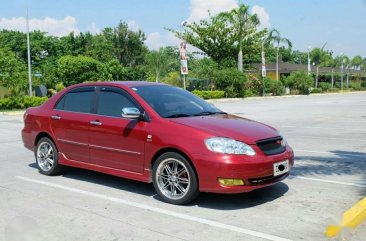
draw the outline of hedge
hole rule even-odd
[[[31,107],[38,106],[44,103],[48,98],[46,97],[35,97],[26,96],[22,97],[13,97],[0,99],[0,110],[4,110],[21,109],[27,109],[25,108]]]
[[[212,91],[207,91],[193,90],[192,93],[204,99],[216,99],[223,98],[225,95],[225,91],[218,91],[220,90]]]
[[[312,88],[311,91],[311,93],[322,93],[323,89],[322,91],[322,88]]]

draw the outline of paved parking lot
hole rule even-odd
[[[89,171],[69,168],[63,175],[52,177],[44,176],[38,173],[32,153],[24,148],[21,141],[20,132],[23,125],[22,116],[9,116],[0,114],[0,240],[178,240],[239,240],[252,241],[271,240],[275,241],[296,240],[328,240],[323,235],[326,225],[340,221],[342,213],[366,196],[366,93],[347,94],[317,95],[275,98],[222,101],[213,102],[216,106],[227,112],[232,113],[269,124],[279,129],[284,134],[295,151],[296,162],[289,179],[270,187],[248,193],[233,195],[203,194],[194,202],[187,206],[175,206],[161,202],[151,185],[123,179]],[[366,223],[347,235],[347,240],[364,241],[366,236]]]

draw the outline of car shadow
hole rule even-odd
[[[235,194],[221,194],[205,193],[201,193],[197,200],[188,205],[193,205],[198,206],[204,208],[220,210],[236,210],[249,208],[265,204],[266,203],[271,202],[284,196],[289,189],[288,185],[280,181],[279,183],[266,187],[249,192],[245,193]]]
[[[224,210],[232,210],[249,208],[273,201],[283,196],[290,188],[284,183],[281,182],[274,185],[260,189],[258,189],[248,193],[234,194],[223,194],[201,193],[197,199],[191,203],[187,204],[187,206],[196,206],[213,209]],[[152,197],[156,200],[163,201],[156,193],[152,184],[135,181],[114,176],[93,171],[71,167],[65,167],[65,169],[59,176],[84,182],[92,183],[103,186],[133,193]],[[30,163],[30,167],[38,169],[36,163]]]
[[[80,181],[89,183],[93,183],[97,185],[104,186],[111,188],[147,196],[152,196],[156,194],[152,184],[145,183],[123,178],[94,171],[90,170],[83,169],[71,167],[64,167],[64,169],[59,176]],[[38,169],[36,163],[33,163],[28,166]]]
[[[297,176],[312,177],[323,176],[320,178],[324,179],[324,175],[329,176],[329,180],[334,180],[335,176],[349,175],[350,176],[357,175],[361,177],[355,184],[359,185],[366,186],[366,153],[362,152],[354,152],[346,151],[336,150],[330,152],[334,154],[334,156],[308,155],[295,155],[295,165],[292,171],[293,175],[289,177],[290,179]],[[366,188],[359,187],[359,193],[362,197],[366,195]],[[296,165],[296,160],[298,162]]]

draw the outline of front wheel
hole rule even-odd
[[[198,188],[198,183],[196,175],[191,165],[182,155],[173,152],[169,152],[161,155],[156,161],[153,167],[153,184],[155,189],[160,197],[165,201],[169,203],[178,205],[188,203],[192,201],[197,197],[199,193]]]
[[[37,163],[37,165],[41,173],[47,175],[54,175],[58,174],[61,170],[61,166],[58,163],[58,152],[56,147],[52,140],[46,137],[42,137],[38,142],[35,151],[35,156]]]

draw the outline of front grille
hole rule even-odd
[[[264,154],[269,155],[273,155],[283,153],[285,150],[286,149],[284,145],[280,144],[282,143],[282,137],[276,137],[274,138],[267,139],[261,140],[256,142],[257,145]]]
[[[278,176],[271,176],[256,178],[251,178],[247,180],[253,185],[263,185],[271,183],[278,181],[288,175],[289,175],[289,173],[285,173]]]

